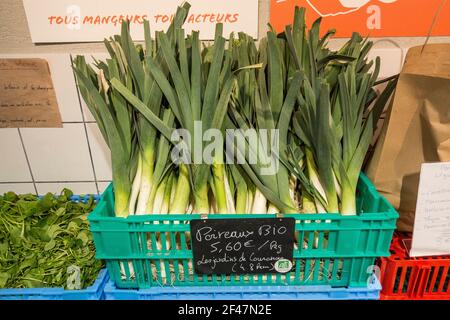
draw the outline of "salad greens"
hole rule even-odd
[[[13,192],[9,192],[0,197],[0,288],[67,287],[69,277],[73,278],[72,269],[80,269],[80,287],[72,289],[83,289],[93,284],[103,266],[103,262],[95,259],[95,248],[89,228],[87,219],[87,215],[95,206],[94,197],[90,197],[84,202],[76,202],[71,200],[73,192],[65,188],[58,197],[50,193],[41,198],[31,194],[18,195]]]

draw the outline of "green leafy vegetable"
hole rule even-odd
[[[91,212],[95,205],[93,197],[88,198],[86,202],[76,202],[70,200],[73,194],[70,190],[64,189],[58,197],[48,193],[42,199],[30,194],[24,195],[19,195],[9,192],[0,197],[0,288],[66,287],[69,275],[68,268],[73,264],[81,269],[81,287],[85,288],[92,285],[103,267],[103,263],[95,258],[95,250],[86,215]]]

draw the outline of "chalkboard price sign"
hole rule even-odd
[[[190,222],[195,273],[208,275],[217,274],[252,274],[288,272],[292,266],[294,239],[295,218],[253,218],[248,219],[214,219],[194,220]]]

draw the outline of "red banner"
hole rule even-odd
[[[422,36],[427,36],[435,18],[436,22],[432,32],[432,36],[443,36],[450,35],[450,1],[436,0],[271,0],[270,22],[278,31],[282,31],[286,25],[292,23],[295,6],[305,7],[308,26],[319,17],[323,17],[323,31],[334,28],[338,29],[336,37],[349,37],[355,30],[364,36],[379,37]]]

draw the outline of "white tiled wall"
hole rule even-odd
[[[91,114],[79,96],[71,66],[71,55],[67,53],[56,54],[1,54],[0,58],[42,58],[48,61],[63,123],[63,128],[36,128],[0,129],[0,194],[9,191],[20,193],[27,193],[44,194],[48,192],[58,193],[65,187],[78,194],[96,194],[103,191],[111,181],[111,175],[109,150],[105,143]],[[104,59],[106,54],[95,54],[96,58]],[[88,58],[88,62],[92,62],[92,58]]]
[[[93,181],[94,177],[93,170],[90,159],[88,144],[86,137],[85,127],[83,123],[65,123],[63,128],[31,128],[21,129],[23,142],[29,159],[31,170],[36,181]]]
[[[102,181],[108,180],[112,180],[111,171],[111,160],[109,148],[104,140],[102,135],[96,123],[88,123],[86,126],[91,149],[91,153],[92,157],[93,165],[97,178]]]
[[[104,141],[92,116],[78,94],[71,66],[70,54],[66,53],[60,54],[44,54],[0,55],[1,58],[14,57],[34,57],[48,59],[63,123],[63,128],[53,129],[28,128],[24,129],[0,129],[0,194],[10,190],[20,193],[32,193],[43,194],[47,192],[59,193],[64,187],[70,188],[77,194],[96,193],[101,193],[108,185],[111,179],[111,168],[109,150]],[[382,60],[381,78],[387,77],[399,73],[407,49],[388,42],[378,41],[371,53],[371,57],[380,56]],[[106,54],[95,54],[95,58],[104,59]]]
[[[97,194],[98,192],[95,182],[53,182],[51,183],[36,183],[37,193],[40,194],[44,194],[48,192],[55,193],[60,193],[62,189],[67,188],[71,189],[75,194]]]
[[[33,183],[0,183],[0,194],[3,194],[10,191],[13,191],[19,194],[33,193],[34,194],[37,192]]]
[[[0,150],[2,150],[0,170],[0,181],[7,182],[24,182],[32,180],[31,174],[27,162],[23,147],[21,143],[20,133],[18,129],[0,129]]]

